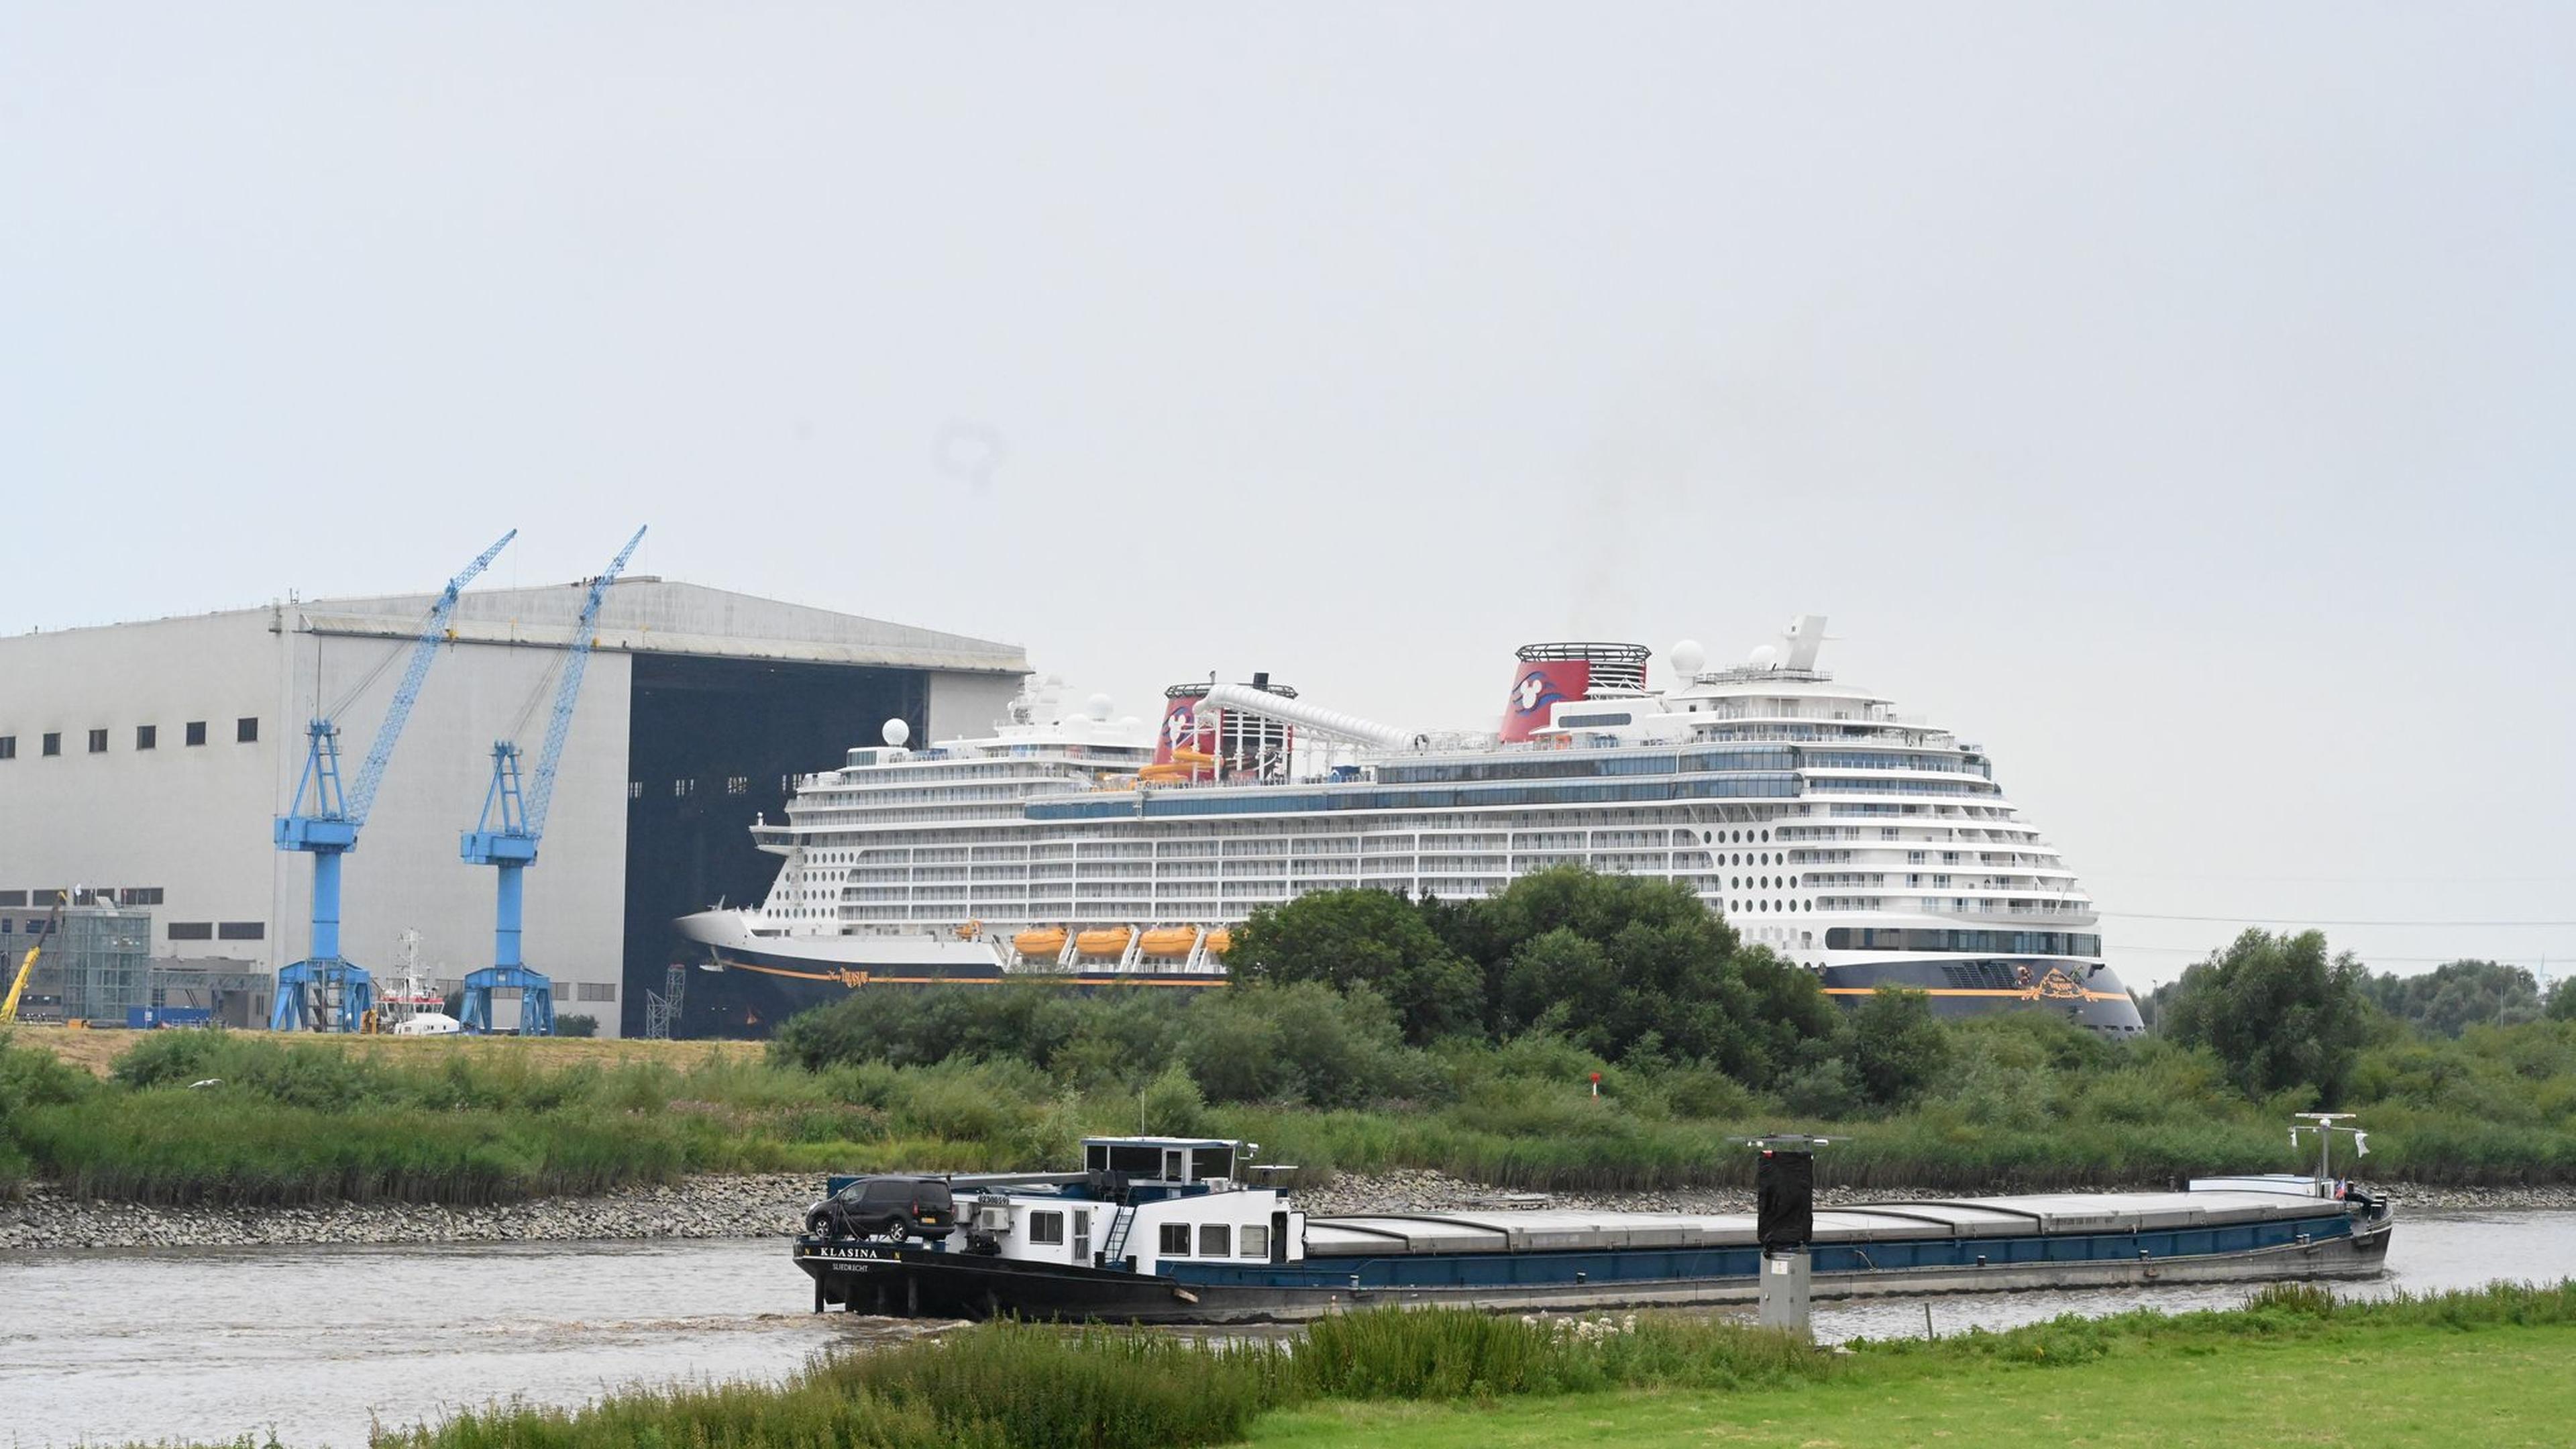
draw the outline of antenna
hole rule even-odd
[[[2307,1132],[2316,1135],[2320,1154],[2316,1182],[2319,1196],[2329,1196],[2334,1179],[2331,1169],[2331,1144],[2335,1133],[2345,1133],[2353,1139],[2356,1160],[2367,1156],[2367,1132],[2356,1128],[2338,1125],[2355,1119],[2352,1113],[2305,1112],[2293,1114],[2308,1125],[2293,1124],[2289,1130],[2293,1150],[2298,1149],[2300,1135]]]

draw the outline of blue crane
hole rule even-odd
[[[526,967],[522,959],[523,871],[534,864],[605,596],[647,532],[640,527],[601,575],[590,582],[563,665],[546,734],[531,782],[523,790],[519,746],[512,740],[497,741],[492,748],[493,773],[477,828],[460,834],[460,855],[466,863],[497,867],[494,965],[466,976],[460,1019],[466,1031],[490,1031],[492,990],[517,987],[521,992],[520,1032],[524,1035],[551,1035],[553,1026],[552,983],[547,977]]]
[[[512,529],[451,580],[436,600],[411,650],[407,667],[352,786],[343,792],[336,719],[316,717],[308,726],[309,752],[290,813],[274,820],[274,841],[279,849],[313,855],[310,955],[280,971],[271,1028],[355,1031],[372,1003],[373,987],[368,972],[340,958],[341,857],[355,847],[392,754],[448,628],[462,588],[483,572],[517,533]]]

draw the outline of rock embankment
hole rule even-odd
[[[368,1245],[765,1237],[791,1234],[822,1187],[814,1174],[696,1176],[676,1185],[479,1207],[348,1203],[286,1208],[158,1208],[74,1198],[38,1185],[21,1201],[0,1204],[0,1251],[18,1250],[307,1245]],[[1347,1175],[1299,1193],[1299,1205],[1317,1215],[1371,1211],[1432,1211],[1522,1205],[1563,1209],[1686,1212],[1750,1212],[1751,1193],[1736,1188],[1523,1195],[1431,1171],[1406,1170],[1370,1175]],[[2408,1209],[2450,1211],[2576,1209],[2576,1187],[2440,1188],[2398,1186],[2389,1191]],[[1825,1188],[1818,1194],[1821,1205],[1882,1201],[1926,1194]]]
[[[271,1208],[155,1207],[72,1198],[38,1184],[18,1203],[0,1203],[0,1249],[208,1247],[292,1244],[401,1244],[782,1236],[796,1231],[805,1209],[822,1193],[818,1176],[799,1174],[691,1177],[676,1185],[627,1189],[594,1196],[549,1198],[504,1204],[464,1207],[395,1203],[343,1203]]]

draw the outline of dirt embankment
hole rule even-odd
[[[275,1034],[281,1040],[336,1047],[347,1052],[406,1060],[437,1062],[452,1054],[487,1057],[511,1053],[531,1054],[550,1067],[590,1062],[605,1066],[634,1061],[661,1061],[680,1067],[704,1060],[709,1053],[757,1059],[765,1052],[766,1043],[754,1041],[531,1038],[504,1036],[408,1037],[299,1033]],[[126,1030],[20,1025],[10,1028],[14,1044],[50,1050],[60,1059],[104,1078],[117,1058],[146,1035]],[[267,1037],[268,1032],[239,1032],[244,1036]]]

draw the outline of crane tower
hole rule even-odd
[[[493,773],[478,827],[461,835],[459,852],[464,861],[497,868],[494,964],[465,977],[460,1018],[467,1032],[492,1030],[492,991],[513,988],[521,990],[520,1034],[551,1035],[554,1018],[551,979],[525,966],[522,955],[523,871],[534,863],[606,592],[628,562],[647,530],[639,528],[600,576],[591,581],[576,623],[533,778],[523,789],[518,743],[500,740],[492,747]]]
[[[313,858],[310,955],[279,971],[272,1029],[355,1031],[373,1002],[371,974],[340,957],[341,857],[355,847],[392,754],[420,692],[465,585],[480,574],[515,536],[515,528],[488,548],[444,586],[413,645],[408,664],[354,782],[343,792],[336,718],[315,718],[308,726],[308,755],[290,813],[274,820],[273,839],[279,850],[309,853]]]

